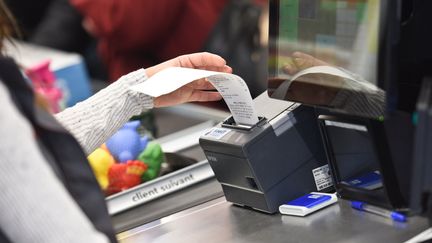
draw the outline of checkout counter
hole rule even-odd
[[[404,242],[428,228],[428,224],[426,218],[414,217],[410,218],[408,223],[394,224],[392,221],[379,216],[353,210],[346,201],[342,200],[338,203],[306,217],[283,216],[279,214],[271,215],[234,206],[222,197],[200,205],[118,234],[118,238],[122,243],[143,242],[177,242],[181,243],[192,242],[225,242],[229,243],[250,242],[260,243],[265,242],[350,242],[354,243],[367,242]]]
[[[392,163],[380,156],[375,160],[365,160],[375,149],[357,150],[359,139],[342,140],[325,145],[326,159],[331,152],[335,156],[331,170],[339,176],[335,182],[337,191],[347,199],[339,198],[338,202],[305,217],[281,215],[276,211],[276,206],[310,192],[324,190],[314,179],[300,176],[293,182],[291,176],[298,174],[311,176],[311,170],[323,167],[322,152],[315,147],[326,142],[316,140],[316,128],[310,120],[307,109],[278,101],[261,101],[258,116],[264,117],[252,128],[236,128],[229,114],[216,118],[211,126],[217,129],[232,129],[224,138],[208,138],[198,144],[178,151],[185,152],[194,151],[204,170],[209,170],[208,176],[199,182],[164,196],[114,214],[112,218],[120,242],[273,242],[406,242],[430,227],[427,218],[409,214],[407,222],[397,222],[385,217],[353,209],[348,200],[369,200],[374,193],[386,194],[390,191],[397,191],[396,183],[387,183],[390,177],[385,178],[373,188],[357,186],[347,187],[347,182],[352,182],[354,167],[340,161],[354,161],[352,156],[347,160],[346,153],[357,156],[356,162],[377,161],[368,165],[366,173],[384,168],[387,176],[393,164],[387,167],[382,163]],[[385,40],[394,41],[383,26],[394,24],[392,17],[398,12],[396,1],[318,1],[270,0],[269,75],[275,78],[268,83],[271,97],[293,102],[343,110],[345,115],[363,116],[368,115],[368,121],[381,122],[390,119],[377,116],[384,106],[384,91],[377,87],[394,87],[387,75],[389,70],[379,69],[379,61],[392,63],[391,56],[383,56],[383,49],[377,50]],[[365,144],[380,145],[384,143],[370,143],[369,135],[376,141],[385,137],[374,132],[370,123],[349,123],[351,119],[337,120],[324,119],[320,132],[327,131],[329,139],[347,134],[365,138]],[[397,195],[393,193],[388,195],[391,200],[384,205],[397,210],[407,206],[405,194]],[[351,103],[360,92],[366,95],[358,97],[374,98],[375,102],[360,101],[361,106]],[[408,185],[409,175],[400,179],[396,174],[392,182],[398,181],[400,185]],[[329,95],[335,94],[335,89],[344,90],[336,99],[329,99]],[[303,100],[293,91],[300,86],[304,92]],[[290,162],[277,157],[295,158],[294,167],[289,167]],[[320,68],[301,67],[309,63]],[[297,74],[290,73],[296,68],[300,69]],[[289,148],[294,142],[298,149]],[[273,151],[277,147],[282,156]],[[327,80],[328,86],[321,86]],[[306,129],[300,125],[308,124]],[[388,91],[388,97],[394,99]],[[283,194],[290,198],[281,198]],[[280,148],[282,143],[286,149]]]
[[[195,184],[129,209],[117,213],[112,216],[119,241],[124,243],[145,242],[314,242],[405,242],[429,228],[430,222],[425,218],[410,213],[406,222],[397,222],[385,217],[353,209],[348,199],[379,204],[382,200],[374,194],[386,195],[389,200],[384,206],[388,209],[406,213],[409,208],[407,196],[398,186],[407,187],[411,174],[392,171],[393,166],[407,173],[397,162],[390,160],[390,152],[384,149],[392,148],[391,155],[400,153],[411,145],[406,139],[387,139],[381,132],[392,131],[391,135],[402,135],[401,128],[392,116],[383,116],[384,107],[391,105],[385,98],[387,94],[391,101],[397,100],[391,89],[385,91],[380,88],[395,88],[396,82],[391,77],[399,73],[390,68],[396,57],[388,54],[382,44],[389,40],[388,46],[393,45],[396,38],[391,31],[399,30],[399,23],[394,22],[400,6],[394,1],[308,1],[270,0],[269,61],[269,94],[290,104],[277,100],[255,99],[259,122],[249,127],[238,126],[227,114],[214,120],[213,129],[222,136],[201,137],[200,148],[197,140],[195,145],[181,151],[196,151],[203,169],[216,173]],[[325,162],[329,163],[335,188],[342,197],[336,203],[304,217],[282,215],[277,212],[277,206],[310,192],[332,190],[323,174]],[[375,172],[379,170],[382,176],[373,188],[355,184],[364,172]],[[312,115],[310,109],[291,104],[293,102],[324,108],[324,114]],[[410,145],[394,149],[383,141],[401,141]],[[407,165],[411,157],[392,156]],[[330,115],[334,116],[321,117],[322,124],[318,125],[318,115]],[[353,117],[362,117],[367,120],[352,122]],[[383,129],[390,123],[397,129],[391,130]],[[324,183],[317,183],[314,171]],[[320,149],[319,145],[324,146],[325,160]],[[359,146],[359,141],[365,141],[365,146]],[[416,97],[411,97],[410,101],[415,103]]]
[[[354,242],[405,242],[430,227],[427,219],[419,216],[409,216],[407,222],[395,222],[390,219],[353,209],[348,200],[340,199],[337,203],[304,217],[282,215],[277,212],[277,207],[280,203],[312,191],[314,184],[313,178],[308,179],[308,184],[292,187],[295,181],[302,181],[311,170],[324,166],[323,151],[319,151],[318,127],[310,125],[311,118],[309,109],[293,104],[275,100],[271,101],[256,99],[257,103],[261,106],[261,117],[265,118],[250,132],[237,132],[229,138],[221,140],[225,147],[210,139],[200,145],[198,140],[204,132],[214,127],[223,128],[223,123],[233,123],[229,119],[230,113],[191,104],[154,110],[160,136],[157,140],[161,145],[164,152],[171,155],[169,159],[186,161],[190,165],[132,189],[107,198],[107,202],[118,240],[123,243],[146,242],[188,242],[246,242]],[[270,25],[285,19],[289,14],[300,18],[283,21],[269,32],[283,35],[289,40],[306,36],[315,38],[317,46],[337,42],[337,36],[323,34],[314,36],[309,33],[300,33],[297,27],[304,24],[302,30],[318,30],[304,19],[313,18],[316,12],[307,10],[312,1],[301,1],[298,13],[291,9],[298,1],[283,1],[271,0],[271,16],[276,17]],[[321,0],[321,11],[326,12],[336,11],[335,16],[350,17],[349,21],[361,20],[361,14],[350,16],[366,8],[364,1],[338,1],[340,6],[335,10],[332,1]],[[170,183],[178,176],[188,176],[193,173],[195,180],[191,183],[152,197],[147,200],[146,196],[157,183]],[[230,151],[231,158],[226,157],[225,164],[219,168],[215,160],[208,163],[209,153],[218,154],[215,148]],[[279,156],[275,150],[282,153],[281,157],[292,157],[294,150],[304,154],[294,156],[298,164],[291,168],[294,164],[283,164],[270,155]],[[290,59],[283,55],[269,58],[277,70],[282,70],[280,65]],[[282,39],[269,50],[297,47],[288,41]],[[306,143],[289,149],[280,148],[292,141],[298,141],[303,139]],[[260,152],[255,144],[269,145],[266,152]],[[349,29],[355,25],[351,22],[336,31]],[[334,59],[350,57],[350,53],[342,52],[341,56],[334,57]],[[228,164],[241,161],[241,167],[235,168]],[[263,170],[265,163],[270,164],[271,170]],[[348,7],[356,3],[360,4],[353,10]],[[284,189],[288,198],[280,198]],[[323,56],[329,55],[328,50],[324,48]],[[362,67],[359,71],[368,70],[369,66]],[[282,99],[286,99],[286,93],[282,92]],[[275,76],[285,73],[269,73]],[[371,56],[360,56],[366,60]],[[277,139],[282,140],[272,146]],[[297,173],[298,178],[290,177]],[[275,80],[282,82],[287,78]],[[369,62],[372,67],[377,63]],[[272,161],[264,161],[271,157]],[[355,46],[360,49],[365,46]]]
[[[212,128],[223,128],[223,123],[233,123],[228,119],[231,113],[190,104],[155,110],[156,122],[160,127],[158,141],[165,153],[170,153],[171,159],[190,160],[190,165],[149,182],[107,198],[107,203],[118,239],[121,243],[148,242],[208,242],[328,242],[405,242],[430,227],[427,218],[411,215],[406,223],[395,222],[390,219],[353,209],[347,200],[341,199],[336,203],[305,217],[280,215],[277,211],[277,205],[312,191],[316,183],[316,191],[321,190],[313,177],[306,184],[303,179],[313,174],[309,172],[326,165],[319,147],[318,127],[310,124],[315,123],[308,108],[275,100],[271,101],[258,99],[263,119],[250,132],[234,131],[229,138],[220,140],[233,156],[225,160],[226,165],[218,167],[217,160],[221,161],[216,149],[225,148],[216,141],[208,140],[200,145],[198,141],[204,132]],[[377,54],[360,51],[359,60],[366,60],[366,67],[350,62],[352,55],[344,50],[355,37],[355,29],[362,33],[375,22],[362,23],[364,12],[379,9],[374,0],[368,8],[366,1],[299,1],[294,1],[270,0],[270,25],[277,29],[270,30],[270,35],[281,35],[270,47],[270,61],[276,71],[269,74],[282,77],[274,81],[289,81],[285,73],[281,72],[287,60],[295,63],[285,55],[294,51],[312,51],[309,44],[317,48],[316,52],[324,57],[329,56],[329,46],[334,43],[343,45],[332,49],[341,51],[335,59],[347,69],[352,66],[360,67],[356,74],[376,66],[372,57]],[[187,176],[193,174],[196,180],[165,193],[156,193],[151,197],[147,197],[155,186],[173,182],[177,176]],[[328,29],[310,25],[309,19],[316,17],[319,13],[329,21]],[[291,158],[294,152],[298,152],[293,163],[282,163],[280,158],[276,161],[273,157]],[[271,156],[271,170],[262,170]],[[242,166],[234,169],[228,164],[240,161]],[[368,49],[356,42],[355,51]],[[314,11],[306,5],[321,3]],[[289,19],[278,26],[274,19]],[[321,34],[320,29],[337,30],[330,33]],[[370,19],[378,21],[377,12],[373,12]],[[218,159],[208,162],[210,152]],[[280,99],[287,99],[288,92],[282,92]],[[290,149],[280,148],[296,141]],[[266,150],[258,151],[260,145],[267,145]],[[307,44],[305,49],[287,50],[302,47],[303,42]],[[280,198],[281,194],[290,198]],[[297,173],[298,178],[290,177]],[[282,153],[277,154],[272,148]],[[295,182],[302,182],[299,187]],[[305,41],[300,38],[311,38]],[[292,39],[299,42],[293,44]],[[371,40],[367,35],[364,39]]]
[[[358,211],[351,208],[348,201],[341,199],[335,204],[306,217],[299,217],[282,215],[278,213],[270,214],[234,205],[232,202],[228,202],[224,196],[221,185],[213,174],[206,179],[182,189],[161,197],[112,215],[113,222],[120,242],[257,242],[315,242],[319,241],[332,242],[404,242],[428,228],[428,220],[418,216],[410,217],[406,223],[400,223],[372,214]],[[203,117],[194,117],[193,114],[201,114],[203,108],[188,105],[156,111],[156,119],[168,120],[172,117],[187,114],[191,127],[170,134],[166,136],[172,141],[183,138],[185,134],[191,134],[190,130],[202,131],[203,123],[210,127],[215,124],[204,120],[219,121],[227,117],[229,113],[217,113],[221,116],[212,116],[205,112]],[[203,152],[197,142],[193,145],[179,149],[179,153],[201,160],[205,169],[212,173],[212,169],[206,160]],[[175,127],[165,127],[171,131],[175,131]],[[195,113],[193,108],[199,108],[200,112]],[[164,138],[160,139],[163,145]]]

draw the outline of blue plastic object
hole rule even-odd
[[[78,61],[62,68],[54,70],[54,72],[58,80],[64,87],[67,91],[67,97],[66,106],[69,107],[74,105],[78,102],[82,101],[86,99],[92,95],[92,93],[89,76],[83,60],[79,57]]]
[[[301,197],[291,201],[287,203],[286,204],[294,206],[300,206],[304,207],[311,208],[324,202],[327,201],[331,200],[331,196],[326,195],[312,194],[308,194]]]
[[[352,201],[351,204],[352,208],[354,208],[358,210],[363,211],[363,207],[364,203],[359,201]]]
[[[140,121],[133,121],[127,123],[106,142],[106,145],[108,149],[117,162],[124,163],[130,160],[135,160],[138,156],[146,147],[149,139],[146,136],[141,138],[137,130],[138,126],[140,125]]]

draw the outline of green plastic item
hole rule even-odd
[[[147,164],[149,166],[148,167],[147,171],[143,174],[141,178],[143,182],[151,180],[157,177],[159,174],[164,157],[163,152],[161,147],[158,143],[151,141],[153,142],[149,142],[145,150],[139,154],[138,159],[139,160]]]

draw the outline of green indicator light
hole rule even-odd
[[[379,116],[378,119],[378,121],[383,122],[384,122],[384,116]]]

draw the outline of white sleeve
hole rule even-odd
[[[12,102],[9,93],[4,85],[0,80],[0,105],[2,112],[0,119],[0,136],[2,140],[0,144],[0,183],[1,187],[0,208],[0,227],[2,232],[11,240],[15,242],[55,243],[62,242],[89,242],[96,243],[109,241],[103,233],[96,230],[92,224],[73,199],[43,157],[35,140],[35,135],[30,125]]]
[[[147,79],[144,68],[133,72],[129,73],[96,94],[84,101],[55,115],[58,121],[67,129],[72,133],[81,145],[87,154],[92,152],[110,137],[134,115],[138,115],[145,110],[153,107],[153,98],[149,96],[130,90],[129,86],[143,82]]]

